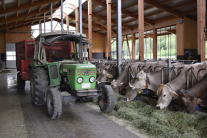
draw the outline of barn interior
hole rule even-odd
[[[206,0],[75,0],[0,0],[0,104],[0,137],[58,137],[91,138],[162,137],[206,137],[207,109],[207,101],[203,100],[207,97],[198,95],[192,91],[201,85],[205,94],[207,90],[207,81],[205,82],[207,50],[207,37]],[[61,85],[67,88],[67,84],[71,83],[71,78],[63,79],[61,73],[64,75],[64,65],[59,64],[78,64],[87,64],[92,63],[95,71],[86,69],[84,76],[96,72],[93,85],[90,78],[81,80],[91,82],[90,88],[97,89],[98,96],[89,96],[89,101],[82,98],[74,99],[77,95],[73,93],[66,94]],[[40,97],[36,93],[32,94],[31,74],[36,71],[31,71],[34,65],[38,68],[40,64],[48,68],[48,79],[46,91],[53,88],[60,90],[61,104],[61,117],[52,118],[48,113],[47,91],[43,98],[44,104],[38,105],[34,95]],[[103,92],[102,84],[109,86],[113,91],[114,105],[110,113],[103,113],[100,103],[100,96]],[[171,100],[163,110],[157,99],[161,99],[157,88],[162,89],[161,84],[174,90],[177,96],[171,96]],[[188,90],[185,92],[193,96],[191,102],[196,101],[196,108],[192,111],[183,109],[179,101],[181,89]],[[45,35],[52,38],[52,34],[57,36],[76,35],[77,39],[68,38],[69,42],[64,38],[49,44],[49,39]],[[58,69],[57,74],[61,77],[53,81],[53,77],[50,68],[54,62],[58,62]],[[139,88],[136,84],[137,79],[146,81],[143,89]],[[159,78],[154,79],[152,75],[157,72],[161,73]],[[42,46],[46,53],[36,50]],[[156,88],[149,87],[157,81]],[[64,63],[64,60],[75,60],[72,62]],[[70,90],[76,90],[75,83]],[[43,89],[42,83],[37,89]],[[142,70],[146,76],[142,77]],[[61,83],[56,85],[57,80]],[[113,87],[114,81],[117,86]],[[41,41],[48,42],[47,45]],[[124,80],[122,84],[119,80]]]

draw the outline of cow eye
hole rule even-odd
[[[166,95],[163,95],[164,98]]]

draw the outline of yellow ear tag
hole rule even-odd
[[[196,104],[198,104],[198,100],[196,98],[195,100]]]
[[[142,93],[140,90],[139,93]]]
[[[173,97],[176,97],[178,95],[173,94]]]

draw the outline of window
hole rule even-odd
[[[112,38],[111,41],[111,51],[117,51],[116,48],[116,38]],[[112,58],[116,59],[117,58],[116,55],[117,57],[116,53],[117,52],[115,52]]]
[[[139,33],[136,33],[135,36],[135,59],[139,59]]]
[[[176,37],[176,26],[174,25],[175,26],[170,26],[162,28],[158,28],[157,31],[157,59],[177,59],[177,49],[176,40],[177,42]]]
[[[123,47],[122,51],[124,51],[124,59],[130,59],[130,54],[131,56],[132,59],[132,35],[126,35],[128,36],[123,36],[124,41],[123,42]],[[130,50],[130,53],[129,52]]]
[[[144,34],[144,38],[145,36],[144,41],[144,60],[152,60],[153,58],[153,30],[149,30],[151,31],[145,31]]]
[[[6,59],[9,60],[16,60],[16,52],[14,51],[7,51],[6,54]]]

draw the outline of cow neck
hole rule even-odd
[[[151,73],[147,75],[146,76],[146,81],[148,76],[148,78],[150,83],[148,86],[148,90],[149,89],[155,92],[158,90],[159,86],[160,83],[161,85],[161,81],[158,80],[161,80],[161,71],[156,72],[152,73]],[[160,79],[158,78],[160,75]],[[147,81],[146,82],[147,84]]]

